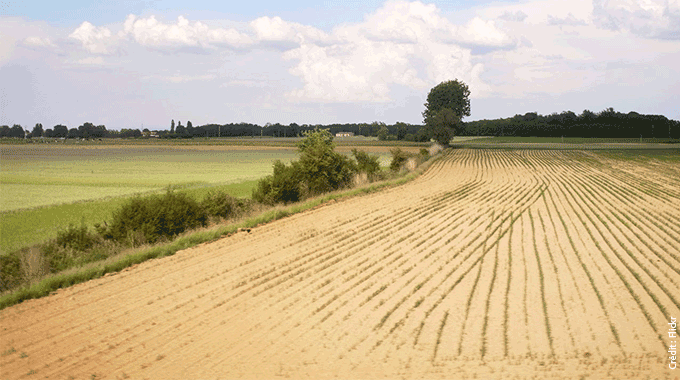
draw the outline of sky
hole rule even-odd
[[[616,111],[658,114],[680,121],[680,0],[524,0],[502,1],[472,0],[423,2],[358,0],[332,1],[174,1],[20,1],[0,0],[0,124],[20,124],[29,130],[38,122],[48,129],[60,123],[72,128],[88,122],[118,130],[124,128],[169,129],[172,120],[195,125],[247,122],[251,123],[314,124],[381,122],[422,123],[422,113],[429,90],[443,81],[458,79],[470,87],[471,114],[465,121],[508,117],[529,112],[547,114],[569,110],[579,114],[585,110],[598,112],[612,106]]]

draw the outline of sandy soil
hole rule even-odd
[[[680,180],[677,165],[659,171],[659,162],[615,162],[591,152],[457,150],[410,184],[325,206],[163,258],[155,260],[0,311],[0,378],[101,379],[276,379],[483,378],[487,379],[568,378],[678,378],[679,372],[668,370],[668,321],[680,315]]]

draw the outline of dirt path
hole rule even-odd
[[[418,179],[397,188],[335,203],[157,260],[0,311],[0,379],[126,379],[210,379],[341,378],[358,379],[397,378],[678,378],[668,367],[667,322],[680,315],[680,181],[677,163],[650,161],[621,162],[592,152],[460,150],[436,163]]]

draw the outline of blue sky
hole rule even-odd
[[[680,0],[479,1],[437,2],[381,1],[229,1],[79,1],[41,2],[0,0],[0,125],[18,123],[29,129],[38,121],[48,128],[62,122],[72,128],[88,121],[113,129],[145,127],[165,130],[173,119],[195,124],[241,122],[319,124],[375,121],[420,123],[427,91],[443,80],[459,79],[471,86],[471,115],[467,120],[507,117],[528,112],[600,111],[610,106],[621,112],[636,111],[680,119],[680,13]]]

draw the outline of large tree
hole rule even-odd
[[[25,136],[25,132],[22,126],[18,124],[14,124],[10,130],[10,131],[9,137],[22,138],[26,137]]]
[[[68,127],[60,124],[61,125],[55,125],[53,129],[53,137],[58,138],[66,138],[69,132]]]
[[[43,127],[41,123],[37,123],[33,129],[31,133],[32,137],[41,137],[45,134],[44,133]]]
[[[470,116],[470,103],[469,98],[470,92],[468,87],[464,82],[457,80],[447,81],[441,83],[430,90],[425,105],[425,110],[422,114],[424,119],[425,127],[432,138],[439,143],[446,146],[451,140],[455,136],[456,130],[462,128],[462,118],[466,116]]]

